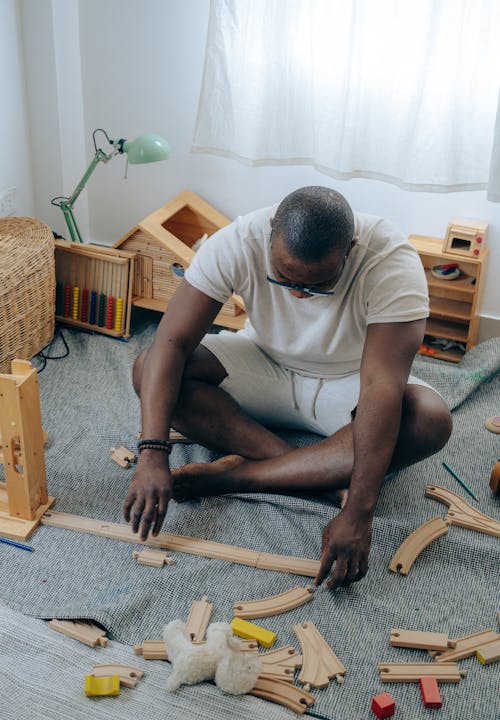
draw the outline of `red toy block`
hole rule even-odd
[[[419,680],[422,696],[425,708],[440,708],[442,705],[442,700],[436,678],[431,677],[419,678]]]
[[[395,702],[389,693],[386,692],[373,696],[371,706],[372,710],[380,720],[384,718],[388,718],[394,715],[395,709]]]

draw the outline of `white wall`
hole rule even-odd
[[[81,56],[80,101],[65,107],[63,90],[58,89],[59,107],[53,118],[52,137],[58,137],[58,124],[64,121],[73,133],[76,143],[81,142],[80,127],[84,129],[87,163],[92,155],[91,135],[94,128],[103,127],[114,137],[134,137],[145,132],[155,132],[164,136],[172,146],[172,157],[168,162],[129,167],[128,179],[124,181],[124,158],[117,158],[108,164],[99,166],[89,184],[89,240],[112,244],[138,221],[186,187],[198,193],[230,217],[276,201],[293,189],[305,184],[326,184],[341,191],[356,209],[386,216],[391,219],[405,232],[443,237],[449,220],[456,215],[489,220],[491,258],[482,314],[500,319],[500,285],[495,281],[500,269],[500,205],[486,201],[486,192],[445,194],[411,193],[381,182],[370,180],[336,181],[307,167],[248,167],[233,160],[189,153],[203,69],[204,52],[210,0],[21,0],[28,5],[51,5],[53,16],[54,47],[61,43],[61,3],[78,3],[79,14],[69,12],[65,18],[64,32],[74,38],[78,33]],[[56,171],[37,157],[35,181],[38,197],[44,196],[44,201],[37,204],[37,215],[43,219],[54,216],[45,198],[61,193],[62,180],[76,184],[81,173],[67,146],[61,157],[59,187],[55,189]],[[30,115],[34,137],[47,129],[32,109]],[[42,59],[36,64],[38,72],[44,64],[48,88],[54,84],[49,63]],[[74,54],[75,43],[66,43],[66,54],[73,50],[71,62],[78,66]],[[53,179],[49,194],[42,177]],[[64,230],[61,218],[57,216],[55,229]],[[26,28],[25,42],[30,48],[30,29]],[[86,211],[77,201],[77,215]],[[75,72],[74,85],[78,89],[78,67]]]
[[[13,187],[17,187],[17,216],[32,216],[34,211],[32,173],[27,119],[24,63],[23,59],[19,5],[16,0],[0,0],[0,92],[1,106],[0,115],[0,136],[3,140],[0,144],[0,191]]]

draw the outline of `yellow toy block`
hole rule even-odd
[[[95,696],[117,696],[120,691],[120,679],[119,675],[113,675],[101,677],[96,677],[90,674],[85,676],[85,681],[84,688],[86,696],[90,697]]]
[[[272,646],[276,640],[277,635],[273,632],[255,624],[237,617],[236,617],[231,621],[231,626],[234,634],[245,639],[255,639],[261,646],[268,648]]]

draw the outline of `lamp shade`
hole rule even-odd
[[[127,153],[128,157],[128,162],[132,164],[137,164],[154,162],[167,159],[170,155],[170,147],[166,141],[160,136],[155,134],[142,135],[131,141],[127,140],[123,143],[123,152]]]

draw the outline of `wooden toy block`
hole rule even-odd
[[[398,629],[392,629],[390,635],[390,646],[432,650],[443,651],[456,646],[455,642],[448,639],[448,634]]]
[[[209,603],[207,596],[203,596],[200,601],[194,601],[191,606],[186,623],[186,630],[191,638],[191,641],[200,642],[205,639],[205,633],[208,626],[213,609],[213,604]]]
[[[248,566],[313,577],[317,575],[320,563],[316,560],[268,554],[212,541],[206,541],[190,537],[161,532],[155,537],[149,536],[146,543],[154,547],[219,559]],[[91,518],[53,511],[45,513],[41,518],[41,523],[47,525],[64,529],[88,533],[117,540],[137,543],[138,539],[128,524],[105,522]],[[268,568],[266,562],[266,558],[272,558]]]
[[[108,676],[117,676],[119,679],[119,683],[129,688],[133,688],[136,687],[138,680],[142,678],[144,674],[143,670],[130,665],[122,664],[98,664],[93,666],[92,675],[93,677],[100,678]]]
[[[431,663],[379,663],[378,667],[381,681],[384,682],[419,682],[420,678],[429,677],[433,677],[440,682],[458,682],[467,675],[467,671],[460,671],[457,664],[453,662],[439,663],[429,662]]]
[[[442,700],[437,681],[435,677],[425,677],[419,679],[420,687],[425,708],[440,708],[442,705]]]
[[[389,569],[393,572],[407,575],[419,554],[434,540],[444,535],[448,532],[448,526],[440,517],[436,517],[420,526],[409,535],[398,548],[389,565]]]
[[[272,679],[279,679],[286,682],[293,682],[294,673],[296,669],[302,666],[302,656],[297,652],[293,646],[289,645],[262,653],[259,656],[262,662],[262,671],[258,677]]]
[[[129,468],[131,463],[135,463],[137,460],[137,456],[132,452],[123,446],[117,449],[113,447],[111,449],[111,459],[119,465],[124,468]]]
[[[92,647],[100,646],[107,647],[108,643],[108,639],[106,636],[106,631],[89,621],[62,620],[56,619],[51,619],[48,624],[51,628],[81,642]]]
[[[290,683],[259,677],[254,687],[249,693],[261,698],[284,706],[298,714],[302,714],[315,703],[315,698],[305,690],[301,689]]]
[[[298,586],[288,591],[274,596],[252,601],[237,601],[233,607],[234,615],[244,619],[251,619],[268,617],[290,611],[312,600],[313,596],[313,586],[302,587]]]
[[[133,281],[133,305],[163,312],[178,286],[182,281],[185,270],[193,260],[199,241],[229,224],[230,220],[193,192],[186,190],[142,220],[115,244],[114,248],[121,248],[135,255],[135,271]],[[214,323],[234,330],[243,328],[246,318],[244,303],[239,296],[233,295],[229,301],[224,304]]]
[[[166,646],[164,641],[143,641],[142,645],[134,645],[134,653],[137,655],[142,655],[145,660],[168,660],[168,656]]]
[[[275,633],[262,627],[237,617],[235,617],[230,623],[234,634],[242,638],[255,640],[262,646],[268,648],[272,646],[276,640],[277,637]]]
[[[133,551],[132,556],[141,564],[156,567],[162,567],[165,565],[171,565],[175,562],[173,558],[164,552],[145,548],[140,551]]]
[[[294,625],[293,629],[300,643],[303,659],[301,671],[299,675],[298,682],[304,685],[308,691],[311,687],[322,688],[327,687],[331,679],[335,678],[338,683],[343,683],[346,669],[312,622],[307,621],[301,624]]]
[[[497,495],[500,494],[500,461],[494,465],[491,473],[489,485],[493,493]]]
[[[448,225],[443,247],[443,252],[455,255],[470,257],[477,257],[482,254],[486,244],[486,240],[489,226],[487,222],[479,220],[475,220],[457,217],[453,219]]]
[[[500,640],[490,643],[484,646],[480,649],[476,651],[476,656],[482,664],[489,664],[500,660]]]
[[[491,628],[483,631],[460,638],[454,640],[455,648],[440,652],[431,651],[430,653],[436,662],[445,662],[462,660],[473,655],[484,646],[496,641],[500,639],[500,634],[495,632]]]
[[[41,516],[56,500],[48,496],[47,488],[44,443],[45,439],[42,427],[40,403],[37,373],[29,361],[13,360],[11,364],[12,374],[0,374],[0,462],[4,465],[5,481],[0,483],[0,536],[16,540],[26,540],[39,525]]]
[[[396,703],[390,694],[386,692],[384,692],[377,695],[372,698],[371,708],[372,710],[380,720],[391,717],[394,715]]]
[[[96,677],[92,675],[86,675],[85,678],[84,687],[85,695],[89,697],[100,696],[115,696],[119,695],[120,689],[120,679],[118,675],[105,676],[101,677]]]
[[[446,523],[456,525],[470,529],[496,537],[500,537],[500,522],[478,511],[462,498],[452,491],[436,485],[428,485],[426,489],[426,496],[448,505],[449,510],[445,518]]]

